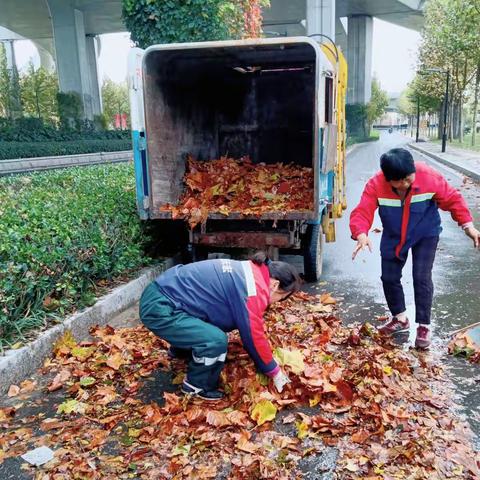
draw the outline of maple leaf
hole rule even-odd
[[[71,355],[75,357],[79,360],[83,361],[90,357],[94,352],[95,350],[94,348],[84,347],[79,347],[78,346],[71,348],[71,352],[70,350]]]
[[[64,402],[59,405],[57,409],[57,414],[65,413],[66,414],[77,413],[84,414],[88,406],[87,404],[78,401],[74,399],[72,399]]]
[[[206,422],[211,425],[213,426],[220,427],[231,425],[231,423],[227,416],[227,414],[223,412],[214,410],[211,410],[207,412],[206,417]]]
[[[75,340],[71,331],[67,330],[55,343],[53,347],[53,352],[56,356],[61,355],[65,355],[69,354],[71,349],[77,346],[77,342]]]
[[[271,401],[267,400],[262,400],[256,404],[253,409],[251,413],[251,417],[259,426],[265,423],[265,422],[274,420],[276,416],[277,410],[275,406]]]
[[[12,384],[13,385],[10,385],[7,395],[9,397],[13,397],[17,396],[20,392],[20,387],[16,385]]]
[[[274,351],[274,355],[277,360],[279,364],[283,366],[288,365],[295,374],[299,374],[303,372],[305,368],[304,360],[302,352],[299,350],[290,350],[278,347]]]
[[[191,444],[185,444],[183,445],[177,445],[172,452],[172,456],[182,455],[186,457],[189,455],[191,448]]]
[[[302,439],[309,435],[309,426],[304,422],[296,422],[297,436],[300,439]]]
[[[85,376],[81,378],[79,384],[83,387],[87,387],[93,385],[96,381],[96,379],[92,377],[86,376]]]
[[[119,370],[120,368],[124,363],[121,352],[117,352],[112,355],[109,356],[106,363],[109,367],[115,370]]]
[[[71,371],[68,369],[62,369],[54,378],[50,384],[47,388],[49,392],[52,392],[58,390],[63,387],[66,381],[70,379],[71,375]]]

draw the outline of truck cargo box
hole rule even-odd
[[[227,217],[213,211],[209,216],[207,224],[191,234],[192,243],[208,244],[202,236],[208,233],[253,233],[257,239],[255,245],[269,247],[268,242],[283,234],[282,248],[304,248],[302,238],[310,227],[322,223],[335,201],[335,182],[344,181],[335,176],[339,147],[338,110],[339,58],[335,46],[325,49],[309,37],[161,45],[151,46],[145,51],[134,49],[130,61],[130,91],[132,106],[132,124],[136,170],[138,208],[142,218],[171,219],[171,213],[163,210],[166,204],[176,205],[182,194],[187,155],[206,162],[226,155],[235,158],[249,156],[254,163],[292,163],[314,169],[313,209],[305,211],[267,212],[259,218],[246,219],[242,212],[234,212]],[[264,220],[260,229],[251,223],[225,228],[225,220],[232,222],[248,220]],[[258,234],[270,230],[270,237],[261,241]],[[215,235],[219,242],[226,241],[226,237]],[[217,243],[210,235],[210,245]]]

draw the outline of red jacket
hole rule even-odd
[[[438,207],[451,213],[452,217],[460,226],[472,221],[472,217],[465,201],[461,194],[447,182],[441,174],[424,163],[415,162],[416,170],[415,180],[407,193],[406,197],[402,200],[387,181],[381,171],[371,178],[367,183],[358,206],[352,212],[350,218],[350,229],[354,240],[362,233],[368,234],[371,227],[376,209],[379,208],[379,213],[383,226],[383,231],[380,249],[382,257],[389,258],[405,258],[409,248],[423,238],[438,236],[442,230]]]

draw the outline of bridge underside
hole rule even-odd
[[[76,91],[83,97],[86,117],[90,118],[101,112],[101,105],[96,66],[99,44],[95,39],[101,34],[125,31],[121,16],[121,0],[8,0],[0,0],[0,27],[5,27],[19,36],[33,41],[38,46],[43,65],[55,62],[57,68],[61,91]],[[370,95],[372,16],[413,30],[420,30],[423,23],[422,9],[424,1],[417,0],[271,0],[271,7],[264,11],[264,29],[267,35],[301,35],[322,33],[335,40],[346,54],[350,71],[348,97],[349,103],[366,103]],[[0,31],[0,42],[5,39]],[[347,22],[341,20],[347,18]]]

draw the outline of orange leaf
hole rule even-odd
[[[119,370],[120,366],[124,364],[124,361],[120,352],[118,352],[114,354],[109,356],[106,363],[109,367],[115,370]]]

